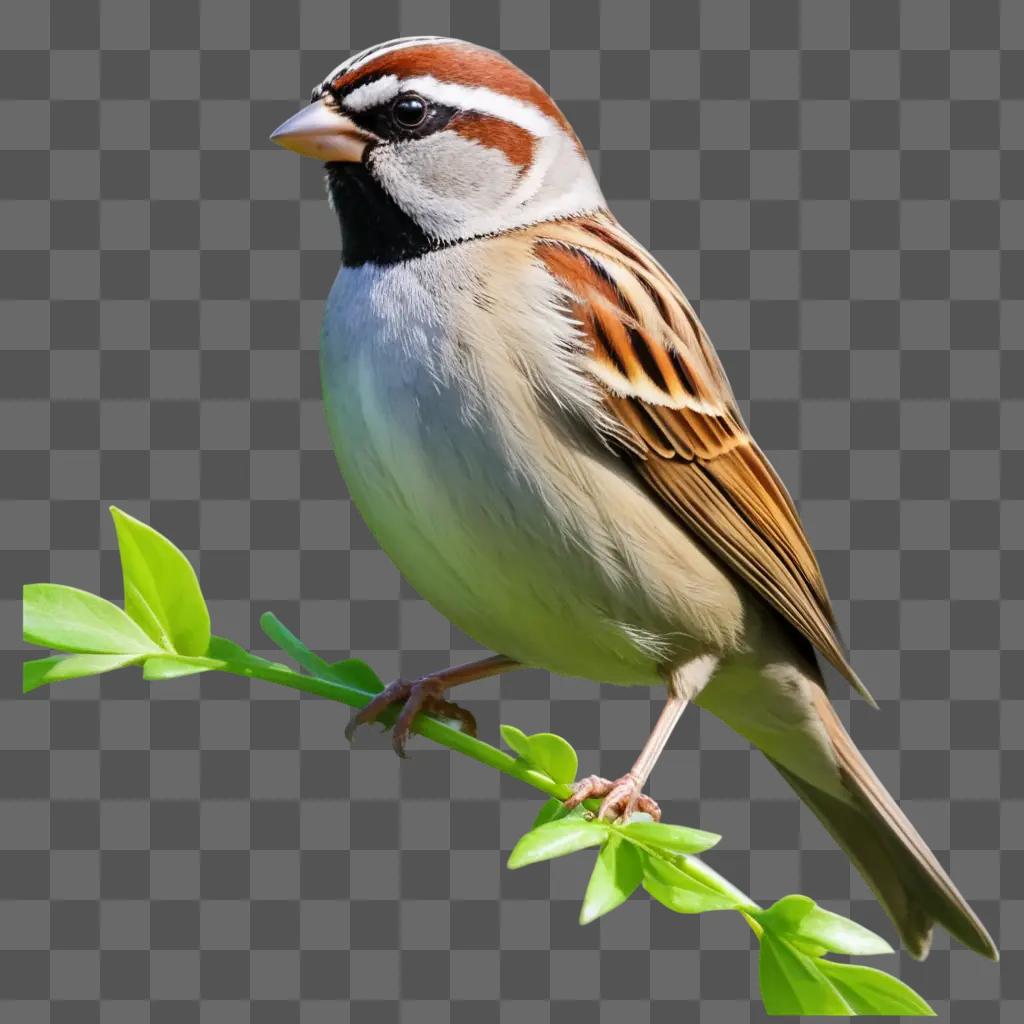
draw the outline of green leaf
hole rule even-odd
[[[23,665],[23,692],[28,693],[44,685],[58,681],[102,674],[137,662],[143,656],[137,655],[83,654],[70,654],[26,661]]]
[[[736,901],[690,879],[687,885],[667,885],[655,876],[646,874],[643,880],[643,887],[652,898],[674,912],[690,914],[735,909],[737,905]]]
[[[575,750],[564,738],[552,733],[536,733],[528,737],[528,752],[527,757],[533,765],[557,783],[569,784],[575,780],[578,767],[578,759]]]
[[[823,961],[818,961],[796,950],[784,940],[766,931],[761,938],[759,962],[759,976],[762,998],[766,1012],[771,1015],[854,1015],[855,1011],[818,967]]]
[[[108,601],[84,590],[52,583],[25,584],[23,591],[23,635],[26,642],[69,652],[129,655],[159,653],[160,649],[122,609]]]
[[[738,904],[734,897],[716,891],[666,859],[654,853],[643,853],[644,887],[652,897],[670,909],[680,913],[696,913],[737,908]]]
[[[279,647],[288,654],[302,667],[312,674],[332,677],[332,667],[327,661],[311,650],[271,612],[264,612],[260,618],[260,626],[263,632]]]
[[[223,669],[227,666],[224,661],[203,657],[176,655],[159,655],[148,658],[143,665],[143,678],[149,681],[161,680],[196,674],[211,670]]]
[[[808,951],[825,951],[856,956],[885,954],[895,952],[887,941],[868,929],[842,916],[821,908],[809,897],[801,895],[789,895],[781,899],[763,913],[756,915],[762,925],[776,933],[800,940],[809,947]]]
[[[859,1015],[912,1016],[936,1016],[935,1012],[925,1000],[902,981],[886,973],[867,966],[847,964],[821,959],[816,965],[854,1011]]]
[[[210,640],[205,656],[226,663],[226,670],[246,674],[256,674],[269,667],[290,671],[286,665],[263,658],[248,651],[233,641],[226,638],[213,635]]]
[[[738,908],[739,904],[733,896],[715,890],[670,861],[654,853],[645,853],[643,858],[644,874],[644,885],[651,896],[672,910],[683,913],[695,913]]]
[[[570,809],[566,808],[562,800],[553,796],[542,806],[531,826],[532,829],[549,822],[567,819],[576,819],[590,822],[593,818],[593,814],[582,804]]]
[[[792,894],[780,899],[763,913],[756,915],[763,925],[777,931],[794,932],[798,929],[802,921],[816,906],[815,901],[806,895]]]
[[[359,659],[346,659],[328,664],[332,677],[362,690],[367,694],[375,695],[384,689],[385,685],[379,677],[367,663]]]
[[[602,844],[608,837],[609,827],[605,822],[587,821],[576,818],[569,818],[541,825],[522,836],[509,856],[508,867],[514,869],[530,864],[566,855],[590,847]]]
[[[183,553],[168,539],[148,525],[112,506],[110,510],[114,521],[120,551],[125,593],[125,610],[158,645],[176,653],[194,656],[205,655],[210,639],[210,617],[194,569]]]
[[[644,845],[657,847],[679,854],[699,853],[712,847],[720,841],[721,837],[715,834],[696,829],[650,821],[632,821],[619,827],[619,832],[626,838]]]
[[[228,661],[243,661],[247,660],[260,661],[264,660],[252,654],[240,645],[230,639],[216,635],[212,635],[206,652],[207,656]]]
[[[538,813],[531,827],[533,829],[549,822],[559,820],[570,814],[570,810],[564,806],[564,802],[553,796],[543,804]]]
[[[501,724],[500,729],[502,737],[506,745],[532,766],[556,783],[568,784],[574,781],[578,767],[578,759],[575,750],[564,738],[552,733],[538,733],[528,736],[515,726]]]
[[[585,925],[614,909],[627,900],[639,886],[644,875],[642,856],[636,847],[619,839],[613,832],[598,854],[583,901],[579,920],[581,925]]]
[[[513,725],[502,724],[499,728],[502,738],[506,745],[518,755],[528,760],[529,740],[525,733]]]

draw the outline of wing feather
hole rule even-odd
[[[618,429],[610,441],[667,509],[792,624],[871,702],[875,703],[848,663],[837,634],[834,615],[819,566],[792,500],[779,476],[748,432],[720,362],[692,308],[667,273],[608,215],[543,225],[534,244],[535,255],[566,288],[566,300],[586,342],[586,370],[602,385],[604,402]]]

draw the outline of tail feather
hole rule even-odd
[[[996,961],[999,957],[994,941],[925,842],[875,774],[846,731],[823,690],[814,687],[813,703],[833,749],[849,803],[815,786],[773,759],[776,766],[848,855],[895,924],[909,953],[922,960],[929,951],[933,926],[937,921],[968,948]]]
[[[745,659],[736,659],[713,678],[695,700],[749,740],[773,763],[850,858],[896,926],[908,951],[919,960],[928,954],[934,924],[939,923],[969,948],[996,961],[999,955],[991,937],[927,845],[858,750],[832,706],[812,656],[783,631],[765,631],[760,646]]]

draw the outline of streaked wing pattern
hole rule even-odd
[[[811,641],[869,701],[874,702],[847,661],[836,632],[834,614],[817,561],[787,489],[746,428],[719,360],[691,306],[665,271],[608,215],[545,224],[536,230],[535,253],[555,277],[569,286],[571,311],[589,342],[588,370],[603,385],[606,405],[623,430],[611,441],[668,509]]]

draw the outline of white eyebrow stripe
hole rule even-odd
[[[358,112],[372,108],[391,99],[399,93],[402,84],[396,75],[387,75],[360,86],[342,98],[342,106],[347,109]]]
[[[559,129],[555,122],[540,111],[533,105],[484,87],[476,87],[439,81],[431,76],[418,76],[398,81],[395,93],[406,90],[416,92],[425,98],[444,105],[490,115],[517,125],[536,137],[544,138],[555,134]]]

